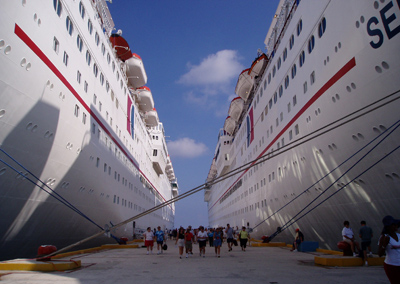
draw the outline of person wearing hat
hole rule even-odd
[[[301,243],[302,242],[304,241],[304,237],[303,233],[298,229],[300,228],[297,228],[296,231],[295,239],[293,243],[293,248],[290,250],[296,252],[298,251],[298,247]]]
[[[384,217],[382,221],[384,226],[379,242],[378,256],[379,254],[380,258],[386,252],[386,257],[384,263],[384,269],[390,283],[400,283],[400,235],[397,231],[400,223],[400,220],[395,219],[389,215]]]

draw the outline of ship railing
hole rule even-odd
[[[105,0],[95,0],[96,4],[96,8],[98,12],[99,17],[98,18],[100,24],[105,30],[108,35],[109,36],[110,36],[115,25],[113,21],[107,5]]]
[[[284,35],[287,28],[289,24],[298,5],[299,0],[288,0],[284,3],[284,7],[282,8],[275,26],[266,46],[267,50],[268,57],[273,57],[275,52],[279,46],[281,40]],[[290,13],[289,11],[288,13],[290,5],[292,5],[290,9]]]

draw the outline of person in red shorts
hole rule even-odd
[[[146,232],[144,234],[145,245],[147,248],[147,255],[149,254],[149,250],[151,254],[153,254],[153,250],[154,240],[154,233],[152,232],[150,227],[148,227]]]

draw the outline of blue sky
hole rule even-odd
[[[251,1],[225,0],[145,0],[114,0],[112,4],[107,3],[117,30],[122,29],[122,35],[128,42],[132,51],[141,56],[148,78],[147,85],[151,90],[160,120],[164,125],[169,152],[181,194],[205,182],[214,154],[219,130],[223,126],[231,100],[236,96],[234,92],[238,76],[242,70],[250,67],[257,54],[257,49],[265,50],[264,40],[279,2],[278,0]],[[207,205],[204,201],[203,191],[176,203],[176,211],[175,226],[191,226],[208,225]]]

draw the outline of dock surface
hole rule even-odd
[[[205,258],[199,256],[198,246],[193,244],[193,255],[179,259],[178,249],[174,245],[174,241],[168,241],[168,250],[159,256],[155,249],[152,254],[146,255],[146,248],[118,249],[106,249],[96,252],[67,257],[63,260],[70,260],[81,261],[81,268],[72,270],[49,272],[21,271],[0,271],[0,283],[39,283],[44,284],[63,283],[114,283],[164,283],[227,283],[231,284],[256,283],[271,283],[275,284],[296,283],[389,283],[382,266],[334,267],[319,266],[314,264],[314,257],[322,254],[317,252],[304,253],[300,252],[292,252],[286,247],[248,247],[245,253],[238,247],[234,247],[233,251],[229,252],[225,242],[222,247],[220,259],[215,256],[214,249],[207,246]]]

